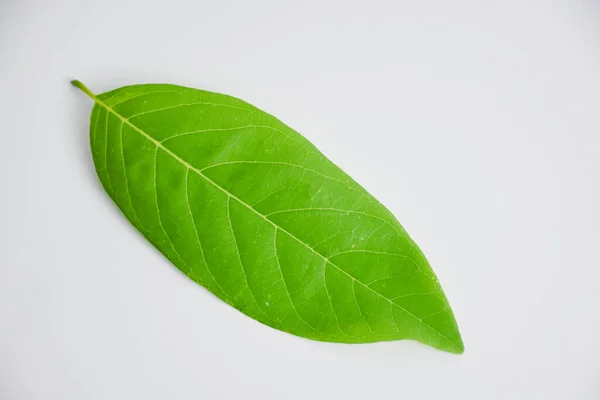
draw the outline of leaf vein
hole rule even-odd
[[[277,232],[279,228],[275,227],[274,232],[274,252],[277,266],[287,295],[289,299],[293,310],[300,320],[305,323],[308,327],[312,329],[318,333],[324,333],[314,327],[307,321],[301,316],[296,307],[291,295],[284,277],[280,262],[278,255],[277,244]],[[290,313],[287,313],[282,319],[286,317]]]
[[[185,104],[181,104],[159,108],[160,109],[155,109],[133,115],[126,118],[128,120],[142,116],[147,115],[158,112],[176,108],[192,106],[201,105],[210,105],[218,107],[233,108],[248,112],[252,112],[253,110],[240,107],[232,105],[213,103],[214,102],[204,102],[194,102]]]
[[[227,298],[227,292],[221,287],[216,278],[212,272],[205,257],[204,251],[194,219],[194,217],[189,201],[189,193],[188,186],[189,172],[189,168],[186,168],[185,183],[185,198],[191,222],[197,239],[197,243],[199,248],[205,265],[208,272],[214,281],[216,285]]]
[[[123,128],[125,122],[121,121],[121,125],[119,131],[121,152],[121,156],[123,171],[125,182],[125,189],[127,197],[129,201],[132,212],[135,219],[139,225],[141,229],[145,229],[138,217],[135,209],[133,203],[130,193],[129,188],[129,183],[124,155],[123,142]]]
[[[156,209],[158,218],[159,225],[172,248],[175,253],[185,267],[190,270],[189,266],[185,263],[175,247],[169,235],[163,226],[161,214],[158,200],[157,177],[157,166],[159,146],[156,146],[154,157],[154,183],[153,187],[155,196]]]
[[[239,261],[244,278],[246,286],[252,298],[258,309],[267,319],[272,320],[265,312],[259,304],[256,299],[253,291],[249,284],[248,280],[248,276],[243,262],[240,254],[234,229],[231,217],[230,205],[231,203],[231,194],[227,198],[227,216],[233,239],[233,244],[236,250],[237,257]]]
[[[112,187],[110,176],[110,174],[108,170],[108,135],[109,131],[108,128],[109,114],[107,110],[105,124],[106,126],[105,141],[104,168],[106,172],[107,184],[113,196],[115,195],[115,193]]]
[[[352,291],[354,299],[360,315],[368,328],[372,333],[378,336],[381,336],[376,332],[374,331],[369,323],[366,318],[361,308],[356,295],[355,286],[356,280],[352,281]]]
[[[348,187],[349,187],[347,183],[332,177],[311,169],[295,164],[287,163],[285,162],[267,161],[241,160],[237,161],[222,162],[217,164],[213,164],[200,169],[200,172],[213,168],[225,165],[246,164],[253,164],[276,165],[283,165],[301,169],[340,183]]]

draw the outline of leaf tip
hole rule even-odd
[[[457,332],[457,336],[452,337],[452,339],[448,339],[447,346],[445,346],[444,350],[459,355],[464,353],[465,347],[464,349],[464,344],[460,335],[461,334]]]
[[[455,344],[455,349],[454,353],[459,355],[464,353],[464,345],[461,339],[458,339],[460,340],[456,343]]]

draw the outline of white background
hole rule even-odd
[[[101,0],[0,0],[0,398],[4,400],[71,399],[550,399],[600,400],[600,4],[592,0],[415,1],[281,0],[197,1]],[[310,342],[268,328],[242,315],[179,273],[130,226],[103,192],[94,171],[88,146],[90,100],[68,84],[75,77],[98,93],[127,84],[155,82],[175,83],[236,95],[272,113],[302,133],[392,210],[427,254],[449,298],[462,331],[466,352],[459,357],[408,341],[354,346]]]

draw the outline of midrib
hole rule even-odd
[[[237,201],[269,223],[269,224],[285,233],[294,239],[345,275],[379,297],[388,301],[392,306],[396,306],[404,312],[427,326],[450,343],[458,350],[461,350],[453,344],[454,342],[426,322],[391,300],[349,274],[326,257],[285,229],[272,221],[264,215],[242,200],[212,180],[201,171],[191,165],[169,149],[164,146],[161,142],[155,139],[138,127],[105,103],[96,96],[91,97],[98,104],[117,117],[124,123],[128,125],[147,139],[174,158],[177,161],[200,176],[216,188]]]

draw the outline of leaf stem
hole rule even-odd
[[[96,102],[99,102],[99,100],[94,93],[81,82],[82,81],[76,80],[72,80],[71,83],[73,86],[79,89],[87,95]]]

